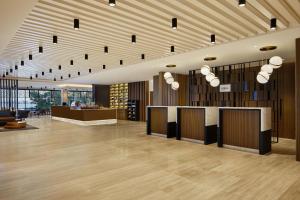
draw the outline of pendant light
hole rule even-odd
[[[42,54],[43,52],[43,47],[41,46],[39,46],[39,54]]]
[[[60,71],[62,69],[61,65],[59,65],[58,68]]]
[[[52,73],[52,69],[50,67],[49,72],[50,73]]]
[[[113,7],[116,6],[116,0],[109,0],[109,6]]]
[[[44,76],[44,72],[42,72],[42,76]]]
[[[174,90],[178,90],[179,88],[179,83],[176,81],[175,81],[171,83],[171,88]]]
[[[35,74],[35,77],[38,78],[38,74]]]
[[[92,69],[89,69],[89,73],[93,72],[92,71]]]
[[[136,42],[136,35],[132,35],[131,40],[134,45]]]
[[[173,46],[171,46],[170,50],[172,53],[175,52],[175,47]]]
[[[273,66],[268,64],[266,64],[261,67],[261,71],[264,71],[268,73],[268,74],[272,74],[273,70]]]
[[[15,70],[18,70],[18,65],[15,65]]]
[[[103,65],[102,68],[105,69],[106,69],[106,65]]]
[[[211,43],[214,44],[215,44],[216,40],[215,38],[215,34],[211,34]]]
[[[68,77],[71,78],[71,74],[68,74]]]
[[[54,81],[56,81],[56,78],[54,78]]]
[[[165,80],[173,76],[172,75],[170,72],[165,72],[164,74],[164,78]]]
[[[85,60],[88,60],[88,54],[85,54]]]
[[[210,67],[207,65],[203,65],[205,66],[202,66],[200,70],[201,74],[205,76],[209,74],[210,72]]]
[[[177,29],[177,18],[172,18],[172,29],[175,30]]]
[[[141,59],[144,60],[145,58],[145,54],[141,54]]]
[[[215,75],[211,72],[205,76],[206,80],[206,81],[210,82],[214,77],[215,79]]]
[[[259,83],[264,84],[268,82],[269,78],[269,74],[268,73],[264,71],[260,71],[257,76],[256,78]]]
[[[53,44],[57,44],[58,40],[56,35],[53,35]]]
[[[210,85],[213,87],[216,87],[220,85],[220,81],[219,78],[215,77],[210,81]]]
[[[104,49],[104,53],[107,54],[108,54],[108,46],[105,46]]]
[[[21,60],[21,64],[19,65],[24,66],[24,62],[25,61]]]
[[[74,19],[74,29],[77,30],[79,29],[79,19]]]
[[[80,76],[80,72],[78,70],[78,76]]]
[[[276,30],[277,26],[277,19],[276,18],[272,18],[270,21],[270,29],[272,30]]]
[[[170,77],[166,79],[166,83],[168,84],[172,84],[174,82],[174,78],[172,77]]]
[[[62,79],[60,80],[63,80],[63,76],[59,77]]]
[[[13,69],[11,67],[10,69],[10,73],[13,73]]]
[[[31,81],[33,79],[31,75],[30,78]]]
[[[270,58],[269,62],[273,67],[275,69],[280,68],[283,62],[283,59],[280,57],[278,56],[274,56]]]
[[[239,5],[240,7],[244,7],[246,4],[246,0],[239,0]]]
[[[123,65],[123,60],[120,60],[120,65]]]
[[[73,60],[70,60],[70,65],[73,65],[74,64]]]
[[[33,58],[32,54],[30,52],[29,56],[29,60],[32,60]]]

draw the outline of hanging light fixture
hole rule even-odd
[[[50,73],[52,73],[52,69],[50,67],[49,72]]]
[[[35,74],[35,77],[38,78],[38,74]]]
[[[211,43],[214,44],[215,44],[216,40],[215,38],[215,34],[211,34]]]
[[[214,77],[210,82],[210,84],[212,87],[216,87],[220,85],[220,81],[218,77]]]
[[[80,76],[80,72],[78,70],[78,76]]]
[[[172,29],[176,30],[177,28],[177,18],[172,18]]]
[[[29,60],[32,60],[33,58],[32,54],[30,52],[29,56]]]
[[[214,77],[215,79],[215,75],[211,72],[205,76],[206,80],[206,81],[210,82]]]
[[[274,66],[272,67],[275,69],[280,68],[283,62],[283,59],[281,57],[277,56],[274,56],[270,58],[269,63]]]
[[[54,81],[56,81],[56,78],[54,78]]]
[[[85,54],[85,60],[88,60],[88,54]]]
[[[53,35],[53,44],[57,44],[58,43],[58,39],[56,35]]]
[[[70,60],[70,65],[74,65],[74,64],[73,60]]]
[[[116,0],[109,0],[109,5],[112,7],[116,6]]]
[[[23,66],[24,66],[24,61],[22,59],[20,65]]]
[[[89,73],[93,72],[92,71],[92,69],[89,69]]]
[[[166,79],[166,83],[168,84],[172,84],[174,82],[174,78],[172,77],[170,77]]]
[[[3,73],[2,77],[5,78],[5,74]]]
[[[165,72],[164,74],[164,78],[165,80],[173,76],[172,75],[170,72]]]
[[[43,47],[41,46],[39,46],[39,54],[42,54],[43,52]]]
[[[136,35],[132,35],[131,40],[134,45],[136,42]]]
[[[175,52],[175,47],[173,46],[171,46],[170,50],[172,53]]]
[[[71,74],[68,74],[68,77],[71,78]]]
[[[10,69],[10,73],[13,73],[13,69],[11,67]]]
[[[268,73],[268,74],[272,74],[273,70],[273,65],[266,64],[261,67],[261,71],[264,71]]]
[[[42,72],[42,76],[44,76],[44,72]]]
[[[77,30],[79,29],[79,19],[74,19],[74,29]]]
[[[120,65],[123,65],[123,60],[120,60]]]
[[[145,54],[141,54],[141,59],[144,60],[145,58]]]
[[[104,49],[104,53],[107,54],[108,54],[108,46],[105,46]]]
[[[62,79],[60,80],[63,80],[63,76],[59,77]]]
[[[268,82],[269,78],[269,74],[268,73],[264,71],[260,71],[257,76],[256,78],[259,83],[264,84]]]
[[[103,65],[102,68],[105,69],[106,69],[106,65]]]
[[[239,5],[240,7],[244,7],[246,4],[246,0],[239,0]]]
[[[209,74],[210,72],[210,67],[207,65],[203,65],[200,70],[201,74],[205,76]]]
[[[59,65],[58,68],[60,71],[62,69],[61,65]]]
[[[30,78],[31,81],[33,79],[31,75]]]
[[[18,70],[18,65],[15,65],[15,70]]]
[[[178,90],[179,88],[179,83],[176,81],[175,81],[171,83],[171,88],[174,90]]]
[[[276,18],[272,18],[270,21],[270,29],[272,30],[276,30],[277,26],[277,19]]]

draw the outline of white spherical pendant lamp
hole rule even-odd
[[[174,78],[172,77],[170,77],[166,79],[166,83],[168,84],[172,84],[174,82]]]
[[[179,83],[176,81],[175,81],[171,83],[171,88],[174,90],[178,90],[179,88]]]
[[[256,78],[259,83],[264,84],[268,82],[269,78],[269,74],[268,73],[264,71],[260,71],[257,76]]]
[[[167,79],[173,76],[172,75],[170,72],[165,72],[164,75],[164,79]]]
[[[205,78],[206,78],[206,81],[210,82],[214,77],[215,79],[215,75],[214,74],[210,72],[211,73],[207,74]]]
[[[272,74],[273,70],[273,65],[266,64],[261,67],[261,71],[264,71],[268,73],[268,74]]]
[[[210,72],[210,67],[207,65],[203,65],[205,66],[202,66],[200,70],[201,74],[205,76],[209,74]]]
[[[210,85],[213,87],[216,87],[220,85],[220,81],[219,78],[215,77],[210,81]]]
[[[277,56],[274,56],[270,58],[269,63],[274,66],[272,67],[275,69],[280,68],[283,62],[283,59],[281,57]]]

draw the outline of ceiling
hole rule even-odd
[[[239,7],[236,0],[142,0],[117,0],[117,7],[110,7],[107,0],[39,0],[28,15],[0,56],[0,72],[4,72],[16,64],[20,65],[20,60],[24,58],[25,66],[19,66],[18,70],[13,72],[13,76],[28,78],[38,73],[39,79],[59,79],[62,75],[65,81],[69,73],[73,77],[67,82],[107,83],[131,80],[133,81],[148,77],[162,69],[160,67],[171,62],[178,65],[178,71],[185,71],[196,63],[202,61],[204,55],[218,54],[218,61],[224,62],[227,54],[234,58],[238,55],[242,56],[253,51],[257,52],[257,47],[267,41],[281,45],[276,53],[288,53],[283,49],[290,50],[286,45],[291,43],[291,37],[287,37],[287,33],[293,34],[294,37],[299,37],[300,16],[298,10],[300,10],[300,0],[248,0],[245,7]],[[277,29],[276,33],[270,33],[270,20],[273,16],[277,18]],[[73,30],[73,18],[80,18],[80,30]],[[171,20],[174,16],[178,19],[178,30],[171,29]],[[216,34],[216,44],[212,47],[210,41],[210,34]],[[131,34],[136,34],[137,44],[131,44]],[[52,35],[58,35],[58,44],[52,44]],[[44,54],[38,54],[38,48],[41,44],[44,49]],[[103,50],[104,46],[109,46],[109,54],[104,54]],[[170,53],[170,45],[175,45],[175,53]],[[33,61],[28,61],[28,55],[30,51],[33,55]],[[146,60],[141,60],[141,53],[146,55]],[[86,52],[89,56],[89,60],[83,59]],[[122,58],[124,65],[120,66],[119,62]],[[70,60],[74,60],[74,65],[70,66]],[[62,65],[62,70],[58,70],[58,65]],[[106,69],[102,70],[102,65],[106,65]],[[53,69],[53,73],[49,73],[49,68]],[[262,41],[254,38],[263,37]],[[81,74],[79,78],[77,74],[79,70]],[[92,74],[87,70],[92,68]],[[239,54],[243,49],[244,55]],[[275,40],[277,36],[281,41]],[[45,76],[40,75],[45,71]]]

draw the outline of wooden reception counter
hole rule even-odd
[[[80,125],[95,125],[108,124],[112,124],[117,123],[117,114],[116,109],[88,109],[76,110],[66,106],[52,106],[51,111],[52,120],[53,119]]]
[[[153,134],[157,134],[165,136],[168,138],[173,137],[175,137],[176,133],[176,106],[148,106],[147,109],[147,134],[149,135]]]
[[[193,140],[197,141],[204,142],[204,144],[209,144],[217,142],[217,131],[218,111],[218,107],[207,107],[185,106],[181,107],[177,107],[177,128],[176,137],[179,141],[180,139],[189,140]]]
[[[220,107],[219,110],[218,135],[218,146],[221,147],[225,146],[226,147],[241,149],[250,150],[255,152],[259,152],[259,154],[265,154],[271,151],[271,140],[272,134],[271,117],[271,108],[261,107]]]

